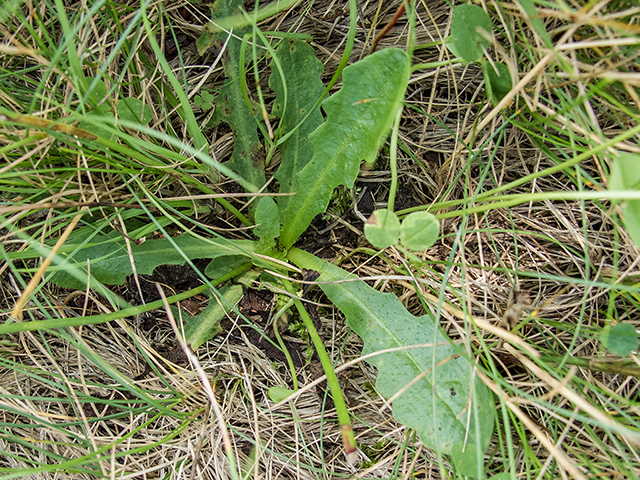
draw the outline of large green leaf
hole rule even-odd
[[[282,135],[287,135],[295,129],[280,146],[282,153],[282,161],[274,177],[280,182],[280,193],[296,192],[298,188],[298,173],[313,157],[313,147],[307,137],[324,121],[319,109],[311,111],[322,94],[324,89],[320,76],[323,70],[323,65],[316,57],[313,48],[305,42],[294,39],[286,39],[281,42],[275,52],[286,80],[286,88],[274,61],[271,65],[272,73],[269,80],[269,86],[277,95],[272,112],[281,119],[280,128]],[[292,197],[278,197],[278,204],[283,215]]]
[[[257,120],[245,102],[240,82],[240,56],[242,41],[245,30],[234,30],[232,35],[227,44],[223,59],[226,78],[225,84],[217,98],[215,112],[212,121],[213,126],[223,121],[235,132],[233,152],[231,158],[226,165],[252,185],[256,191],[265,183],[264,168],[264,162],[260,158],[259,150],[260,144],[257,132]],[[243,4],[243,0],[218,0],[212,9],[212,14],[214,18],[238,14]],[[222,32],[217,36],[220,41],[226,40],[228,33]]]
[[[394,294],[379,292],[361,281],[338,283],[347,278],[356,278],[342,269],[299,249],[292,249],[288,256],[297,266],[320,272],[319,282],[337,282],[319,285],[330,300],[345,314],[348,326],[364,340],[363,355],[386,349],[421,344],[437,343],[435,351],[431,348],[415,348],[374,356],[368,361],[378,369],[377,390],[389,399],[419,376],[427,373],[400,395],[393,403],[393,415],[399,422],[416,430],[422,442],[428,447],[449,455],[455,444],[466,442],[479,445],[483,452],[487,450],[493,430],[495,405],[492,395],[482,382],[473,376],[473,367],[469,360],[459,355],[459,351],[440,330],[430,315],[415,317],[408,312]],[[470,401],[473,394],[475,402]]]
[[[53,284],[69,288],[82,289],[86,288],[86,281],[81,280],[85,275],[88,260],[89,260],[91,277],[103,284],[124,284],[127,276],[133,273],[130,258],[123,235],[113,231],[107,235],[99,235],[77,250],[70,261],[59,267],[50,267],[50,270],[57,270],[50,280]],[[195,238],[187,233],[170,239],[147,240],[139,245],[131,244],[132,253],[138,274],[151,274],[158,265],[183,265],[187,259],[208,258],[242,254],[241,247],[246,251],[253,251],[253,242],[247,241],[234,242],[241,248],[234,247],[230,242],[224,240]]]
[[[307,228],[316,215],[325,211],[329,203],[332,191],[339,185],[353,186],[362,160],[372,165],[375,161],[378,150],[388,135],[397,112],[401,108],[410,72],[410,62],[406,52],[393,48],[388,48],[367,57],[361,61],[344,69],[343,76],[343,85],[340,91],[322,103],[327,116],[326,122],[310,135],[310,140],[314,148],[313,159],[299,172],[299,184],[297,192],[287,207],[280,243],[287,250]]]

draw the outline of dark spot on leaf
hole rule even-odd
[[[450,387],[450,392],[452,396],[454,396],[458,393],[455,392],[455,388],[453,387],[454,386]]]
[[[226,115],[231,115],[233,110],[232,109],[227,107],[226,109],[225,107],[225,111],[224,109]]]

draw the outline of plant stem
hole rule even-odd
[[[401,106],[397,112],[391,137],[390,144],[390,163],[391,179],[387,209],[393,213],[394,207],[398,181],[397,166],[397,152],[399,129],[399,125],[403,109]]]
[[[411,71],[412,73],[418,70],[425,69],[429,69],[452,65],[462,63],[462,59],[456,58],[444,61],[434,62],[422,63],[416,64],[411,67]]]
[[[276,314],[273,319],[273,326],[274,334],[287,360],[288,365],[291,372],[293,384],[293,390],[296,391],[298,390],[298,384],[295,366],[293,362],[292,358],[281,337],[277,323],[280,318],[287,313],[285,312],[292,306],[294,302],[290,299]]]
[[[454,210],[434,215],[439,219],[456,217],[464,215],[468,215],[501,208],[510,208],[522,204],[552,200],[636,200],[640,199],[640,195],[637,190],[628,190],[610,191],[604,190],[602,191],[565,191],[534,193],[529,193],[506,195],[496,195],[478,200],[479,196],[476,198],[475,203],[484,202],[492,202],[458,210]],[[425,209],[425,206],[413,207],[398,212],[399,217],[414,211],[435,211],[451,207],[454,202],[460,204],[469,202],[468,198],[460,201],[456,200],[434,204]]]
[[[357,446],[350,421],[350,416],[333,366],[322,341],[308,313],[299,299],[295,297],[291,297],[306,327],[315,347],[324,370],[337,413],[339,423],[341,427],[343,444],[345,452],[350,462],[357,450]],[[290,282],[284,281],[285,290],[294,296],[295,290]]]
[[[335,83],[336,83],[347,64],[355,41],[355,37],[357,30],[357,9],[356,0],[349,0],[350,14],[350,23],[344,52],[341,61],[332,78],[327,85],[322,95],[313,108],[314,109],[319,105]]]
[[[564,362],[568,364],[586,368],[592,371],[597,371],[615,374],[620,374],[630,376],[640,377],[640,367],[634,362],[623,359],[604,357],[588,357],[584,358],[578,357],[570,357]],[[542,354],[539,361],[553,363],[559,366],[566,358],[562,355],[554,355]]]

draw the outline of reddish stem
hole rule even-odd
[[[376,49],[379,42],[390,30],[397,22],[405,10],[405,3],[404,0],[398,8],[392,19],[389,22],[378,34],[375,38],[371,49],[371,53],[375,52]],[[407,0],[408,4],[411,0]]]

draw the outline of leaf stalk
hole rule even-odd
[[[327,378],[327,383],[329,386],[337,413],[339,423],[341,427],[343,446],[348,460],[351,460],[357,451],[357,446],[351,425],[349,413],[333,366],[322,341],[308,313],[299,299],[296,296],[292,297],[294,303],[314,345]],[[295,295],[295,290],[292,284],[288,281],[284,281],[284,286],[288,293]]]

